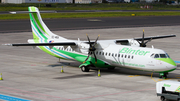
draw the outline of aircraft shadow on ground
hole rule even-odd
[[[67,76],[52,78],[55,79],[69,79],[78,78],[91,77],[96,75],[92,74],[77,74],[75,75]]]
[[[113,74],[121,76],[122,75],[131,76],[129,75],[142,76],[151,77],[152,72],[140,71],[131,69],[123,68],[119,68],[117,67],[113,70],[109,70],[106,68],[100,69],[101,76],[106,75],[111,75]],[[83,72],[82,74],[78,74],[69,76],[59,77],[53,79],[65,79],[85,77],[96,76],[98,75],[98,68],[93,68],[88,72]],[[74,62],[61,62],[59,63],[50,65],[48,66],[55,67],[64,66],[64,65],[73,67],[77,68],[75,67],[79,68],[80,63]],[[168,79],[180,79],[180,74],[176,73],[174,73],[170,72],[168,75]],[[159,73],[153,73],[152,77],[155,78],[159,78]],[[178,63],[177,68],[176,70],[180,70],[180,63],[179,65]],[[88,74],[83,74],[86,73]]]
[[[55,67],[68,66],[79,67],[80,63],[74,62],[57,62],[57,64],[52,64],[47,66],[51,67]]]

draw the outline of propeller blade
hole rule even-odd
[[[137,41],[139,44],[141,48],[142,44],[137,40]]]
[[[90,47],[89,48],[88,56],[83,63],[85,63],[89,58],[89,56],[93,54],[95,59],[95,63],[97,63],[97,58],[95,54],[95,49],[96,51],[95,45],[96,45],[100,35],[99,34],[93,45],[91,44],[88,34],[86,34],[87,36],[87,38],[89,42]]]
[[[91,51],[90,53],[89,51],[88,56],[83,63],[85,63],[88,59],[91,54]]]
[[[146,44],[152,40],[152,38],[147,41],[144,43]]]
[[[96,38],[95,42],[93,46],[95,46],[97,43],[97,41],[100,35],[98,35],[97,40]]]
[[[93,52],[95,59],[95,65],[97,62],[97,58],[94,51]]]
[[[143,28],[143,32],[142,41],[142,45],[144,45],[144,30]]]
[[[88,36],[88,34],[86,34],[87,36],[87,38],[89,42],[90,47],[92,47],[90,40]]]

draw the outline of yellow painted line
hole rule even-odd
[[[157,79],[157,80],[153,78],[153,73],[149,74],[141,75],[130,75],[127,77],[133,77],[144,76],[151,75],[151,79],[155,82],[167,80],[178,79],[180,79],[180,75],[176,75],[175,78],[171,78],[161,79]]]
[[[129,76],[127,77],[133,77],[142,76],[140,75],[131,75]]]
[[[151,75],[151,79],[156,82],[158,82],[156,80],[152,78],[153,72]]]
[[[127,76],[130,77],[135,77],[133,76]]]
[[[150,74],[146,74],[144,75],[130,75],[127,77],[132,77],[143,76],[152,75]]]

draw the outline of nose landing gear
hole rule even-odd
[[[167,78],[168,72],[164,72],[166,73],[162,73],[158,74],[160,75],[160,78],[165,79]]]

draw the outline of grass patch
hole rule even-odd
[[[30,4],[29,3],[26,3],[22,4],[0,4],[0,11],[25,11],[29,9],[27,7],[31,6],[35,6],[39,8],[41,10],[142,10],[142,7],[141,9],[140,6],[144,6],[146,5],[153,6],[152,10],[180,10],[180,5],[172,5],[160,4],[140,3],[108,3],[92,4],[63,4],[59,3],[51,4],[51,7],[46,7],[47,4],[42,4],[44,3],[38,4],[34,3]],[[143,9],[144,10],[149,10],[147,9]],[[39,6],[40,4],[40,8]]]
[[[46,4],[40,4],[40,6],[39,8],[39,4],[0,4],[0,11],[28,11],[28,7],[30,6],[34,6],[38,7],[40,11],[45,10],[146,10],[143,12],[97,12],[71,13],[53,13],[49,14],[45,13],[41,13],[43,19],[64,18],[84,18],[103,17],[116,17],[127,16],[131,16],[131,14],[135,14],[137,16],[179,16],[180,14],[180,12],[176,11],[170,12],[147,12],[145,11],[150,9],[141,9],[140,6],[149,5],[149,6],[153,6],[152,10],[180,10],[180,5],[173,5],[157,4],[153,4],[127,3],[116,3],[110,4],[112,3],[93,4],[62,4],[58,3],[60,4],[51,4],[51,7],[46,7]],[[27,14],[18,14],[14,15],[10,14],[0,14],[0,20],[5,20],[24,19],[29,19],[29,15]]]
[[[127,16],[131,16],[131,14],[135,14],[137,16],[180,16],[180,12],[93,12],[89,13],[42,13],[41,15],[43,19],[51,19],[66,18],[92,18],[96,17],[94,18],[103,17],[118,17]],[[1,15],[0,16],[0,20],[14,20],[25,19],[29,19],[29,14],[3,14]]]

